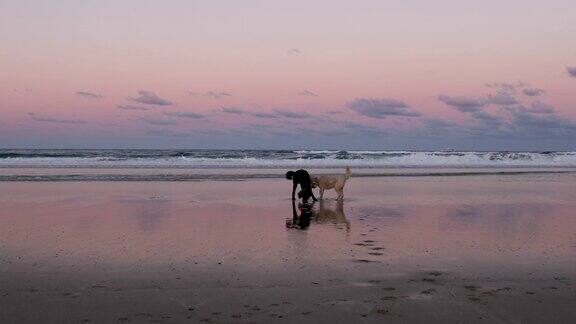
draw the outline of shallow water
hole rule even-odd
[[[173,167],[169,168],[159,167],[121,167],[117,166],[84,167],[79,166],[73,167],[49,166],[23,167],[13,165],[11,166],[0,166],[0,181],[40,181],[45,182],[68,181],[174,181],[232,181],[262,179],[284,179],[287,168],[187,168]],[[482,168],[466,167],[455,168],[451,167],[406,167],[400,168],[393,167],[389,168],[352,168],[353,178],[380,177],[391,178],[404,177],[414,177],[418,178],[429,177],[477,176],[486,175],[505,177],[519,175],[534,176],[543,175],[549,177],[555,175],[563,177],[576,178],[576,168],[570,167],[486,167]],[[308,170],[312,175],[331,174],[340,174],[344,173],[344,168],[309,168]]]
[[[43,308],[55,320],[80,320],[84,313],[104,321],[93,308],[74,304],[81,301],[100,304],[103,290],[108,294],[130,294],[142,308],[153,308],[141,293],[153,288],[153,296],[170,303],[157,311],[168,309],[184,320],[188,308],[192,305],[217,322],[215,312],[236,316],[245,303],[257,303],[260,310],[245,314],[243,318],[261,321],[271,314],[301,316],[312,308],[301,302],[315,297],[315,320],[337,318],[350,320],[368,314],[381,314],[383,304],[367,305],[365,301],[398,298],[402,303],[384,305],[400,320],[412,317],[410,309],[423,307],[422,301],[463,305],[481,303],[458,312],[475,316],[478,310],[496,312],[502,300],[489,294],[505,291],[514,300],[523,300],[553,284],[556,290],[545,290],[558,319],[571,318],[571,304],[576,297],[573,282],[576,278],[576,183],[572,177],[560,174],[526,174],[393,178],[352,178],[347,185],[344,203],[333,201],[334,192],[328,192],[326,200],[306,209],[289,201],[290,185],[284,180],[181,182],[0,182],[0,284],[8,295],[0,299],[0,304],[14,316],[16,302],[33,301],[49,308],[56,292],[79,297],[62,305],[76,305],[76,310],[62,318]],[[281,313],[262,306],[266,299],[289,302]],[[508,320],[530,320],[530,309],[501,315]],[[439,312],[437,321],[462,318]],[[540,311],[529,299],[521,306]],[[118,307],[109,316],[120,316],[126,307]],[[399,293],[393,297],[386,289],[391,287]]]
[[[59,254],[58,262],[87,262],[97,259],[101,263],[162,262],[184,263],[192,259],[208,262],[232,258],[239,264],[255,258],[268,265],[281,262],[282,257],[300,257],[314,263],[323,260],[349,261],[362,258],[381,262],[392,259],[413,261],[433,255],[445,262],[465,256],[466,261],[536,263],[545,260],[548,264],[558,266],[575,260],[576,218],[572,216],[576,206],[576,183],[559,175],[502,176],[491,176],[394,179],[370,178],[352,178],[346,189],[346,200],[342,203],[335,202],[329,191],[326,201],[314,204],[309,213],[309,226],[305,232],[285,227],[292,222],[293,211],[287,182],[280,180],[258,180],[238,182],[213,182],[191,183],[163,182],[139,183],[82,182],[74,183],[1,183],[0,235],[5,259],[26,256],[25,260],[51,260],[52,256]],[[382,247],[382,255],[369,255],[371,249],[354,244],[373,239],[373,247]],[[303,211],[296,205],[295,212],[300,215]]]

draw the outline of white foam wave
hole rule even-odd
[[[324,158],[267,158],[255,157],[231,158],[168,157],[113,159],[98,157],[21,157],[0,159],[0,166],[6,167],[15,166],[57,167],[64,166],[87,167],[183,167],[198,168],[241,167],[320,167],[340,167],[349,166],[359,168],[413,167],[560,167],[564,166],[571,167],[576,166],[576,152],[539,153],[489,152],[420,152],[398,151],[348,151],[347,154],[355,155],[362,155],[344,158],[337,156],[341,151],[295,151],[294,153],[305,155],[310,154],[324,154]]]

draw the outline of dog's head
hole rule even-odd
[[[319,185],[319,178],[315,176],[313,178],[312,176],[311,183],[311,187],[313,188],[317,188]]]
[[[288,171],[285,175],[286,179],[288,180],[292,180],[294,173],[294,171]]]

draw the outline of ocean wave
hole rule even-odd
[[[350,166],[358,168],[462,167],[576,167],[576,152],[476,152],[454,151],[420,151],[316,150],[0,150],[0,167],[119,167],[200,168],[266,168],[307,167],[326,168]]]

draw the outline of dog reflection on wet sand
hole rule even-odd
[[[313,209],[315,204],[300,204],[296,205],[295,201],[292,201],[292,218],[286,220],[286,228],[293,228],[302,230],[306,230],[310,227],[311,223],[324,224],[333,224],[338,225],[344,224],[347,232],[350,230],[350,223],[346,218],[344,213],[342,201],[336,201],[335,205],[332,208],[327,206],[327,204],[322,201],[319,202],[318,210]]]

